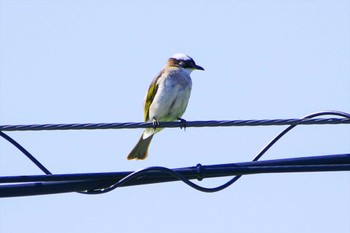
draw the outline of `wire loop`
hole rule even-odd
[[[257,162],[280,138],[281,138],[292,129],[298,125],[331,124],[350,124],[350,114],[344,112],[334,111],[325,111],[311,114],[306,116],[301,119],[272,120],[220,121],[199,121],[187,122],[186,127],[206,127],[229,126],[288,125],[290,125],[280,133],[267,144],[256,156],[251,162]],[[102,188],[97,188],[85,191],[77,192],[83,194],[99,194],[109,192],[117,188],[125,185],[132,181],[142,181],[149,173],[167,174],[183,182],[194,189],[204,192],[216,192],[225,189],[237,181],[243,175],[237,175],[222,185],[212,188],[208,188],[200,186],[192,182],[183,175],[178,172],[168,168],[155,166],[139,170],[128,174],[108,187]],[[66,130],[89,129],[109,129],[132,128],[144,128],[153,127],[151,123],[114,123],[110,124],[60,124],[52,125],[48,124],[44,125],[4,125],[0,126],[0,130],[5,131],[17,131],[40,130]],[[48,176],[53,174],[46,168],[32,155],[18,143],[6,134],[0,131],[0,136],[11,143],[23,153],[38,167]],[[195,169],[196,173],[194,177],[201,181],[205,176],[205,167],[198,163]],[[162,128],[183,127],[181,122],[160,122]],[[346,170],[350,169],[350,164],[332,164],[332,169]],[[329,118],[313,119],[325,115],[337,116],[342,118]],[[317,165],[311,164],[315,170],[323,170]]]

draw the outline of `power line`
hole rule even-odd
[[[340,124],[350,124],[350,119],[344,118],[321,118],[319,119],[278,119],[256,120],[223,120],[219,121],[215,120],[207,121],[188,121],[185,123],[185,127],[219,127],[242,126],[274,126],[297,125],[310,125],[333,124],[331,125]],[[0,125],[0,131],[30,131],[53,130],[86,130],[109,129],[127,129],[146,128],[150,128],[154,127],[152,123],[136,122],[126,122],[124,123],[86,123],[64,124],[43,124],[21,125]],[[184,127],[184,122],[161,122],[157,127],[164,128],[173,128]]]
[[[339,155],[331,155],[297,158],[282,159],[261,161],[212,165],[204,166],[200,164],[196,166],[190,167],[171,169],[163,167],[150,167],[134,172],[91,173],[87,174],[38,175],[32,176],[0,177],[0,197],[9,197],[59,193],[72,192],[78,192],[86,194],[99,194],[108,192],[120,187],[177,181],[181,181],[193,188],[203,192],[217,192],[227,187],[225,185],[212,188],[206,188],[189,181],[193,179],[201,180],[205,178],[213,178],[237,175],[239,176],[253,174],[309,172],[344,171],[350,171],[350,154],[341,154]]]
[[[196,167],[173,169],[162,167],[152,167],[133,172],[102,173],[100,174],[78,174],[54,175],[32,155],[11,137],[0,131],[0,136],[7,140],[22,152],[37,166],[47,175],[41,176],[11,177],[0,177],[0,197],[20,196],[67,192],[78,192],[84,194],[99,194],[111,191],[118,187],[142,184],[165,182],[178,180],[182,181],[191,187],[204,192],[216,192],[225,189],[237,181],[242,175],[266,173],[295,172],[350,171],[350,154],[317,157],[299,158],[270,161],[258,161],[276,142],[292,129],[298,125],[325,124],[346,124],[350,123],[350,114],[344,112],[334,111],[325,111],[308,115],[301,119],[267,120],[205,121],[187,122],[185,127],[193,127],[242,126],[283,125],[290,125],[268,143],[251,162],[231,164],[223,164],[203,166],[199,164]],[[149,123],[113,123],[111,124],[78,124],[14,125],[0,126],[3,131],[48,130],[89,129],[111,129],[116,127],[127,128],[137,128],[154,127]],[[198,185],[190,181],[190,179],[199,179],[226,176],[231,176],[236,175],[227,182],[219,186],[212,188],[206,188]],[[169,122],[161,123],[160,127],[184,127],[184,123]],[[325,115],[339,116],[343,118],[316,118]],[[5,183],[12,183],[11,185],[3,184]]]

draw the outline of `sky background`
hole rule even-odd
[[[0,0],[0,124],[138,122],[143,120],[143,98],[151,81],[164,66],[168,57],[180,51],[189,55],[206,70],[192,72],[193,87],[191,98],[184,119],[191,120],[217,120],[299,118],[308,114],[324,110],[336,110],[350,112],[350,1],[305,0],[281,1],[272,0],[224,1],[66,1]],[[350,172],[332,173],[274,174],[246,176],[224,191],[210,194],[198,192],[180,182],[122,188],[106,194],[89,196],[74,193],[0,199],[0,233],[81,232],[256,232],[327,232],[350,233]],[[284,127],[260,127],[189,128],[185,131],[178,129],[166,129],[154,137],[147,161],[127,161],[126,156],[139,139],[142,129],[122,130],[8,132],[54,174],[124,171],[136,170],[150,166],[180,167],[249,161]],[[346,153],[350,153],[350,125],[345,125],[298,126],[273,147],[262,159],[271,159]],[[0,176],[43,174],[28,159],[7,142],[0,138]],[[221,184],[230,178],[203,180],[200,184],[209,188]]]

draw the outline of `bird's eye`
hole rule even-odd
[[[181,67],[186,67],[186,62],[182,61],[180,61],[179,64]]]

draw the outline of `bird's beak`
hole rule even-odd
[[[195,64],[194,69],[201,70],[205,71],[204,70],[204,68],[198,65],[196,65]]]

